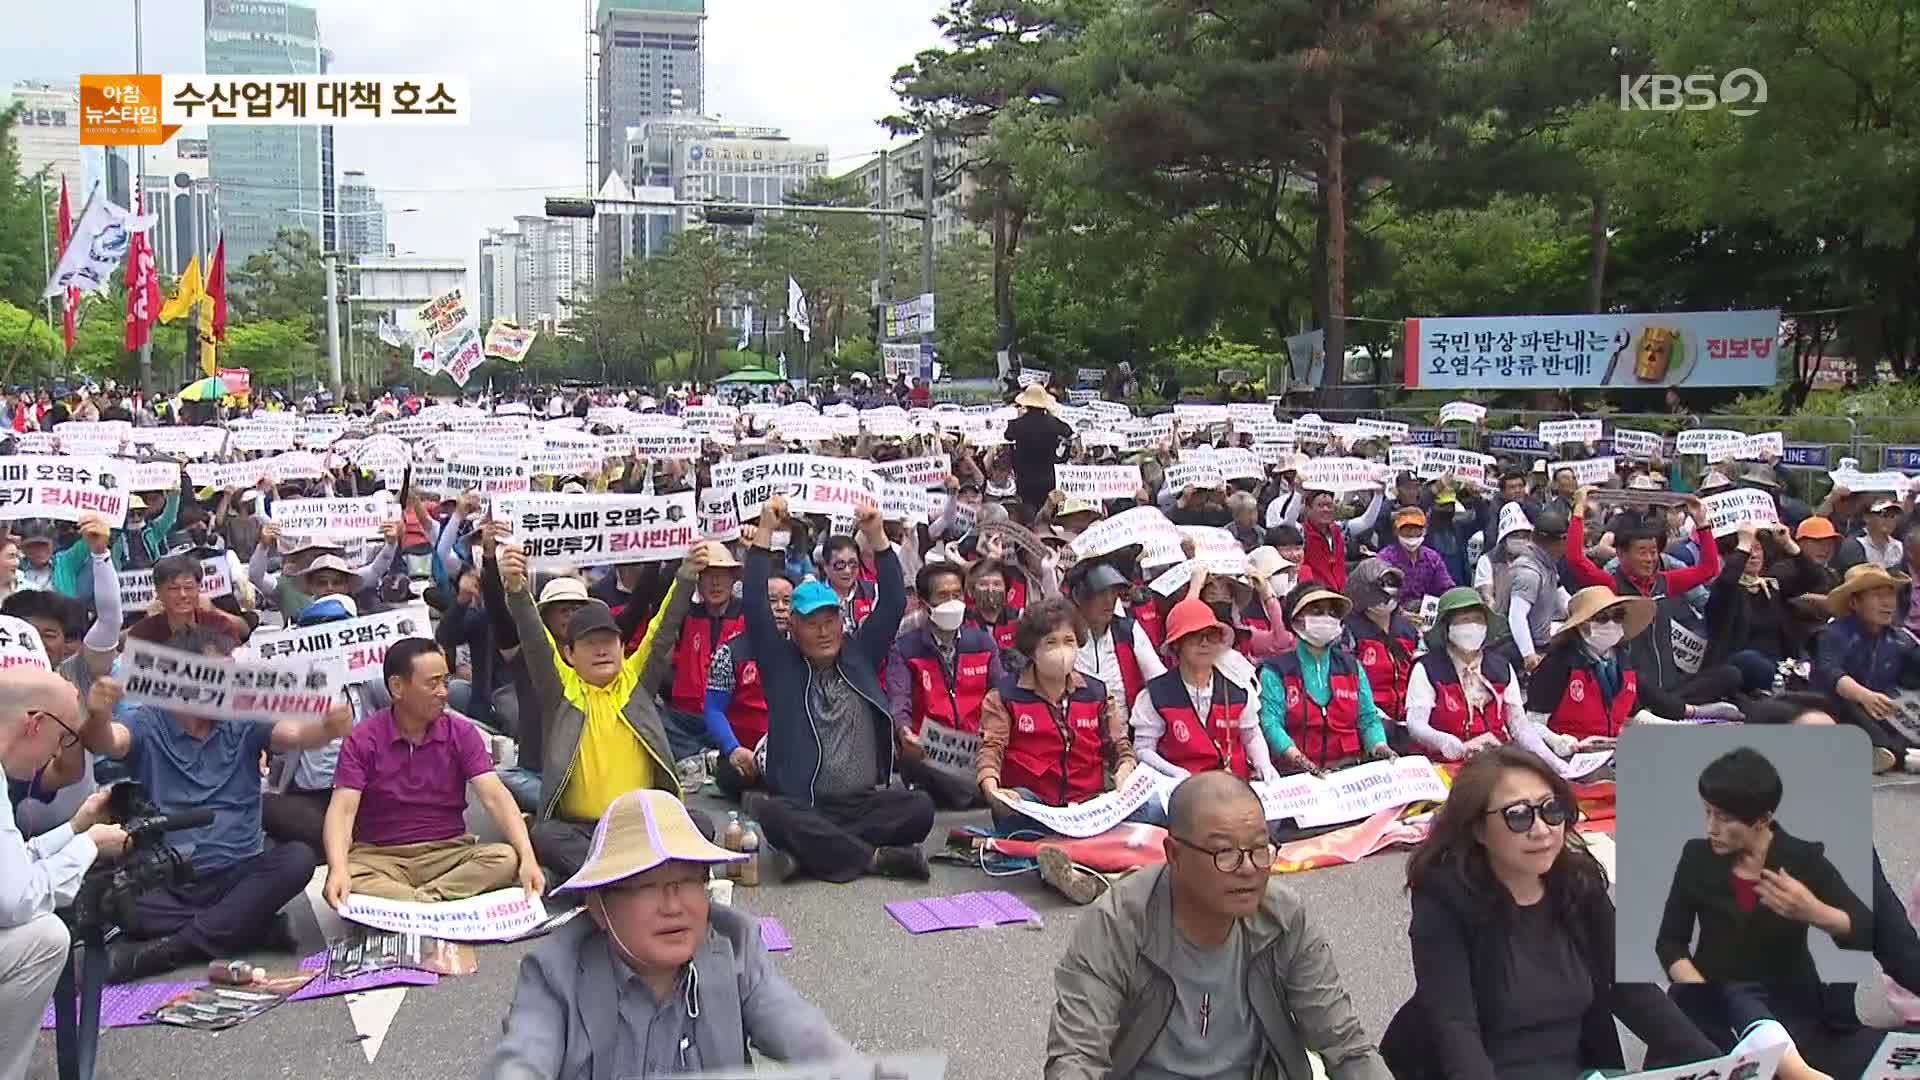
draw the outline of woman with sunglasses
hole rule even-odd
[[[1647,1066],[1705,1060],[1721,1053],[1656,986],[1615,982],[1614,915],[1606,872],[1572,828],[1576,804],[1569,784],[1537,756],[1515,747],[1496,747],[1476,756],[1462,768],[1407,869],[1415,993],[1393,1018],[1381,1042],[1382,1057],[1397,1080],[1567,1080],[1593,1069],[1624,1069],[1624,1056],[1614,1023],[1616,1016],[1648,1046]]]
[[[1556,755],[1565,758],[1578,750],[1611,749],[1621,730],[1643,710],[1666,720],[1740,719],[1738,711],[1725,706],[1691,706],[1658,685],[1658,679],[1637,669],[1625,646],[1654,622],[1655,602],[1644,597],[1616,595],[1607,585],[1582,588],[1569,602],[1567,617],[1529,681],[1526,705],[1529,718],[1547,725],[1541,736]]]

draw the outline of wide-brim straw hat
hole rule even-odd
[[[1590,586],[1575,593],[1568,605],[1568,615],[1556,637],[1564,637],[1604,612],[1624,607],[1626,611],[1622,641],[1630,641],[1645,631],[1655,617],[1657,604],[1649,598],[1637,596],[1621,596],[1607,586]]]
[[[1909,584],[1911,579],[1903,575],[1893,574],[1878,564],[1863,563],[1848,570],[1841,584],[1827,592],[1827,602],[1830,613],[1836,617],[1844,617],[1851,612],[1852,598],[1859,593],[1876,588],[1900,588]]]
[[[624,793],[613,800],[595,828],[586,861],[576,873],[554,891],[593,890],[642,874],[672,860],[711,864],[743,861],[750,856],[715,846],[699,832],[681,801],[668,792],[656,789],[640,789]]]
[[[1352,609],[1352,600],[1342,593],[1323,587],[1318,587],[1307,590],[1294,600],[1286,614],[1289,621],[1297,619],[1301,610],[1312,603],[1328,600],[1336,602],[1339,608],[1337,617],[1344,618]]]
[[[1058,407],[1057,399],[1042,385],[1036,383],[1025,386],[1014,399],[1014,404],[1021,407],[1053,410]]]

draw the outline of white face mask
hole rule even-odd
[[[1342,630],[1341,621],[1336,617],[1329,615],[1311,615],[1301,620],[1300,636],[1315,648],[1325,648],[1339,638]]]
[[[1368,610],[1370,614],[1381,615],[1386,615],[1391,613],[1395,609],[1396,603],[1391,597],[1379,603],[1369,606]]]
[[[1061,645],[1039,649],[1034,658],[1035,665],[1040,674],[1053,681],[1066,679],[1073,667],[1076,653],[1075,648]]]
[[[1604,655],[1618,645],[1624,636],[1624,626],[1618,623],[1609,623],[1599,624],[1589,623],[1581,627],[1582,634],[1591,651],[1597,654]]]
[[[1409,536],[1404,534],[1399,536],[1399,543],[1409,551],[1417,551],[1423,544],[1427,534],[1423,532]]]
[[[1511,555],[1518,556],[1524,553],[1531,544],[1530,538],[1523,536],[1511,536],[1504,541],[1507,552]]]
[[[1484,644],[1487,634],[1487,625],[1477,623],[1455,623],[1449,627],[1448,638],[1451,645],[1464,653],[1477,653]]]
[[[965,619],[966,607],[964,601],[955,598],[929,608],[929,617],[934,626],[942,631],[951,632],[957,630]]]

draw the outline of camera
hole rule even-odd
[[[123,828],[130,838],[126,851],[119,859],[92,867],[85,875],[66,917],[76,937],[98,932],[108,925],[125,925],[130,919],[132,902],[140,893],[156,888],[176,886],[192,880],[195,873],[188,859],[164,840],[165,833],[205,826],[213,821],[214,811],[205,809],[166,816],[137,781],[122,781],[109,788],[107,819]]]

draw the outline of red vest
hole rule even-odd
[[[853,603],[854,622],[856,626],[863,624],[876,603],[876,587],[869,579],[863,578],[855,581]]]
[[[1016,619],[1027,605],[1028,587],[1025,578],[1020,575],[1008,573],[1006,577],[1006,596],[1005,607]]]
[[[1084,801],[1102,793],[1106,789],[1103,724],[1108,706],[1107,689],[1098,679],[1086,678],[1084,686],[1070,694],[1064,716],[1033,692],[1015,684],[1006,685],[1001,692],[1011,721],[1000,783],[1005,788],[1023,788],[1033,792],[1044,804],[1060,806]]]
[[[727,717],[736,739],[749,750],[756,750],[768,730],[768,703],[757,661],[753,656],[749,644],[750,639],[743,634],[730,641],[735,668],[734,691],[727,708]]]
[[[1304,563],[1300,578],[1325,585],[1333,591],[1344,592],[1347,578],[1347,570],[1344,547],[1345,529],[1341,522],[1335,520],[1324,535],[1317,527],[1307,523],[1303,519],[1301,524],[1304,538]]]
[[[1347,621],[1348,632],[1355,639],[1354,654],[1367,675],[1375,704],[1385,717],[1396,722],[1404,722],[1404,700],[1414,663],[1413,655],[1417,644],[1417,634],[1408,622],[1397,615],[1391,620],[1389,630],[1384,634],[1365,615],[1355,615]]]
[[[742,633],[745,625],[738,601],[730,603],[725,613],[718,617],[709,616],[703,603],[696,602],[689,608],[674,650],[674,675],[668,702],[675,710],[696,714],[702,713],[713,651],[721,644]]]
[[[969,733],[979,732],[981,707],[989,687],[989,676],[994,647],[991,638],[983,631],[963,625],[956,642],[956,677],[953,684],[948,683],[940,657],[927,630],[915,631],[899,641],[896,647],[899,660],[907,663],[911,692],[911,712],[913,729],[917,734],[924,718],[929,718],[946,727]]]
[[[993,638],[997,646],[1004,651],[1012,649],[1018,622],[1017,614],[1009,608],[1003,610],[999,623],[987,624],[980,622],[977,612],[970,613],[970,619],[966,625],[983,630]]]
[[[1579,739],[1594,737],[1616,737],[1634,710],[1637,696],[1637,676],[1634,669],[1624,664],[1624,655],[1615,658],[1623,666],[1621,691],[1614,697],[1610,710],[1603,702],[1596,676],[1589,670],[1577,668],[1570,671],[1566,688],[1549,719],[1549,727],[1556,732]]]
[[[1158,753],[1171,764],[1193,773],[1225,768],[1243,779],[1251,779],[1245,749],[1237,724],[1247,705],[1247,692],[1217,673],[1213,680],[1213,697],[1207,718],[1201,722],[1178,667],[1147,683],[1147,694],[1167,727],[1158,744]]]
[[[1362,750],[1358,726],[1359,665],[1353,657],[1343,651],[1335,651],[1329,657],[1329,705],[1323,709],[1306,692],[1298,653],[1282,653],[1267,660],[1264,665],[1274,671],[1285,689],[1285,726],[1290,738],[1316,766],[1358,756]]]
[[[1149,598],[1142,602],[1128,604],[1128,610],[1134,620],[1138,622],[1154,648],[1158,649],[1164,641],[1164,614],[1158,604]]]
[[[1503,743],[1510,741],[1505,714],[1504,695],[1512,680],[1512,668],[1501,656],[1490,653],[1483,654],[1480,670],[1491,688],[1492,699],[1477,710],[1468,705],[1458,673],[1449,654],[1443,650],[1428,652],[1419,662],[1434,690],[1435,704],[1428,719],[1431,726],[1464,742],[1490,732]]]
[[[1122,680],[1123,695],[1126,709],[1130,710],[1133,702],[1144,687],[1145,681],[1134,650],[1134,620],[1125,616],[1114,616],[1109,627]]]
[[[1263,606],[1256,601],[1245,606],[1240,613],[1240,626],[1236,627],[1234,647],[1249,659],[1254,659],[1251,650],[1251,641],[1254,633],[1270,633],[1272,626]]]

